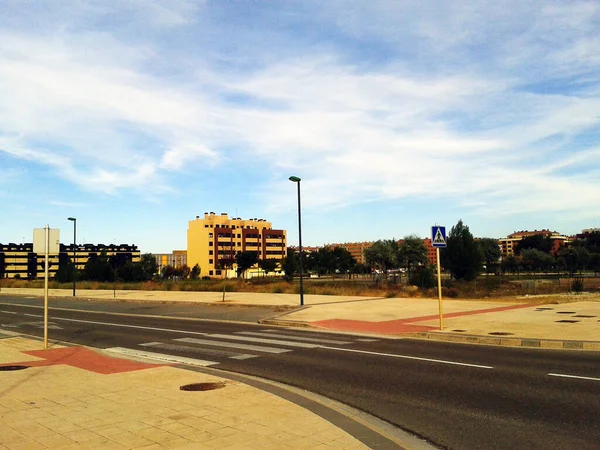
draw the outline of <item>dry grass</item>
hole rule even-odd
[[[139,283],[122,283],[79,281],[77,285],[78,289],[105,290],[152,290],[175,291],[245,292],[260,293],[281,293],[296,294],[300,291],[297,280],[293,283],[277,278],[261,278],[248,280],[238,279],[187,280],[183,281],[150,281]],[[542,300],[543,296],[549,296],[548,301],[560,294],[567,294],[570,290],[572,280],[567,278],[558,280],[508,280],[497,277],[481,277],[473,282],[460,282],[445,280],[443,284],[446,296],[459,299],[490,298],[503,299],[524,296],[533,296]],[[437,289],[424,289],[413,286],[376,281],[369,277],[354,280],[340,279],[304,279],[304,290],[306,294],[342,296],[392,297],[437,297]],[[4,279],[1,286],[8,288],[42,288],[44,284],[42,280],[30,281],[18,279]],[[586,278],[584,283],[586,291],[596,292],[600,291],[600,278]],[[60,283],[51,281],[48,286],[52,289],[71,289],[72,283]]]

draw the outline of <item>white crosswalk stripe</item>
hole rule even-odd
[[[265,354],[280,354],[293,351],[293,348],[299,349],[332,348],[327,345],[348,345],[359,342],[369,342],[378,341],[374,339],[364,339],[350,338],[346,340],[338,339],[328,339],[326,335],[321,336],[307,333],[265,329],[258,331],[241,331],[228,334],[212,333],[204,333],[202,338],[194,337],[185,337],[171,339],[176,343],[158,342],[146,342],[139,346],[153,348],[168,351],[198,354],[209,359],[216,358],[224,362],[223,358],[241,360],[256,358]],[[203,333],[193,332],[196,336]]]
[[[184,342],[205,345],[216,346],[246,350],[267,353],[278,354],[288,352],[292,350],[286,349],[272,347],[268,347],[238,343],[229,342],[225,342],[213,340],[194,338],[179,338],[174,340],[180,342]]]
[[[310,342],[328,344],[346,345],[351,343],[351,341],[347,341],[333,340],[327,339],[295,336],[280,334],[270,333],[266,335],[261,332],[244,332],[237,332],[234,334],[269,337],[281,338],[289,340],[294,340]]]
[[[208,334],[207,337],[234,340],[238,340],[250,342],[254,342],[267,344],[282,345],[286,346],[304,348],[316,348],[320,346],[316,344],[305,343],[286,341],[288,340],[277,340],[273,339],[257,338],[234,335],[218,334]]]

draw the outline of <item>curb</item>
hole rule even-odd
[[[407,333],[383,335],[385,337],[410,338],[443,342],[503,346],[548,349],[571,350],[600,351],[600,342],[596,341],[582,341],[529,338],[505,337],[484,336],[478,335],[447,334],[426,332],[418,332],[416,333]],[[307,322],[286,320],[264,319],[258,322],[263,325],[270,325],[286,327],[312,328],[330,332],[336,332],[336,330],[325,330],[313,326]]]
[[[473,335],[448,334],[424,332],[416,333],[404,333],[396,336],[407,337],[419,339],[446,342],[501,346],[549,349],[576,350],[600,351],[600,342],[594,341],[583,341],[561,340],[530,338],[500,337]]]

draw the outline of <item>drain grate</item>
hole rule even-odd
[[[504,332],[491,332],[487,334],[501,336],[507,336],[514,335],[514,333]]]
[[[0,371],[14,371],[21,370],[29,368],[29,366],[17,365],[10,365],[6,366],[0,366]]]
[[[597,316],[592,315],[575,315],[572,317],[581,318],[593,318]]]
[[[555,308],[545,307],[538,307],[540,308],[536,308],[535,311],[541,311],[552,310]]]
[[[454,332],[465,332],[468,330],[456,329],[451,330]]]
[[[555,313],[560,314],[576,314],[576,312],[572,311],[558,311]]]
[[[578,320],[559,320],[555,322],[559,323],[577,323],[581,321]]]
[[[225,387],[226,382],[214,382],[212,383],[197,383],[180,386],[180,390],[187,391],[207,391],[219,389]]]

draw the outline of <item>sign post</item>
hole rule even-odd
[[[440,254],[440,248],[446,248],[446,241],[445,226],[440,226],[436,225],[432,227],[432,231],[431,235],[432,245],[436,250],[437,269],[438,287],[439,312],[440,322],[440,330],[443,330],[443,313],[442,300],[441,277]]]
[[[59,252],[60,243],[59,230],[57,229],[50,229],[47,224],[46,227],[42,229],[34,229],[33,252],[39,254],[41,253],[45,255],[44,264],[45,269],[44,294],[44,348],[48,349],[48,290],[49,268],[49,253],[58,254]]]

